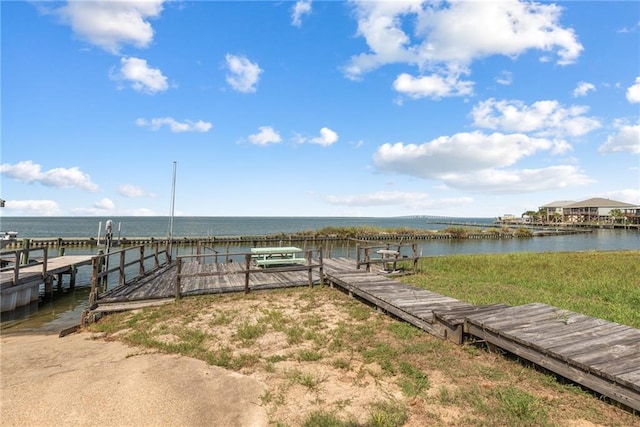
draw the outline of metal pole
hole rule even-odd
[[[173,224],[175,204],[175,193],[176,175],[176,171],[177,163],[175,160],[173,163],[173,175],[172,186],[171,207],[170,216],[169,239],[169,256],[171,259],[172,255],[173,230]]]

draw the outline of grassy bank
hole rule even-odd
[[[640,329],[640,251],[626,251],[604,252],[589,251],[585,252],[551,253],[520,253],[485,255],[467,255],[427,258],[420,261],[420,274],[401,279],[407,283],[475,304],[505,303],[511,305],[520,305],[535,302],[540,302]]]
[[[230,295],[187,297],[171,305],[107,316],[90,328],[103,332],[108,339],[118,339],[141,348],[140,353],[151,351],[181,354],[254,377],[268,386],[258,404],[265,408],[273,426],[484,426],[495,425],[528,426],[584,425],[595,426],[627,426],[639,422],[638,417],[542,372],[474,345],[459,346],[433,337],[405,323],[397,321],[336,290],[316,287]],[[541,300],[543,295],[556,296],[550,303],[578,310],[569,303],[587,289],[594,289],[593,305],[616,306],[623,317],[633,304],[612,297],[620,286],[637,298],[638,262],[640,252],[605,254],[558,254],[550,255],[524,254],[513,257],[500,255],[452,257],[423,260],[421,274],[401,279],[468,301],[520,303]],[[615,266],[617,273],[603,272]]]

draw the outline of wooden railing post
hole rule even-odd
[[[92,258],[92,268],[91,285],[91,289],[89,299],[89,306],[92,307],[97,301],[98,275],[101,270],[100,266],[101,262],[100,256],[95,256],[97,257]]]
[[[245,294],[249,294],[249,280],[251,264],[251,255],[252,254],[249,253],[245,254],[245,266],[246,270],[245,275],[245,279],[244,290]]]
[[[318,253],[319,265],[320,285],[324,285],[324,281],[323,262],[323,253],[322,248],[319,248]]]
[[[22,265],[26,265],[30,262],[29,261],[30,239],[23,239],[21,255],[20,264]]]
[[[357,269],[360,269],[360,244],[356,244],[356,261]]]
[[[414,260],[413,265],[413,273],[416,274],[418,269],[418,260],[417,243],[413,243],[412,246]]]
[[[370,272],[371,271],[370,256],[370,248],[368,247],[367,246],[364,250],[364,260],[366,264],[366,272]]]
[[[118,282],[120,286],[124,285],[125,281],[125,270],[124,272],[125,266],[125,255],[126,251],[122,250],[120,253],[119,275],[119,280]]]
[[[175,292],[175,296],[176,300],[182,299],[181,298],[181,278],[182,258],[177,256],[176,261],[176,271]]]
[[[159,268],[159,243],[155,243],[154,246],[154,267],[155,269]],[[167,258],[165,255],[165,259]]]
[[[45,278],[47,274],[48,253],[48,248],[44,246],[43,250],[42,273],[42,277]]]
[[[141,245],[140,247],[139,262],[139,276],[143,276],[145,274],[144,259],[145,259],[144,256],[145,249],[144,245]]]
[[[14,269],[13,285],[17,285],[19,278],[20,260],[22,256],[22,250],[15,251]]]
[[[306,261],[308,268],[308,281],[309,287],[313,287],[312,258],[312,251],[310,250],[305,253]]]

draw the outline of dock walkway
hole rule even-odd
[[[38,300],[40,284],[45,284],[45,293],[51,292],[54,276],[59,279],[58,285],[62,286],[61,279],[63,274],[71,275],[70,286],[75,286],[75,275],[77,267],[91,264],[92,256],[79,255],[50,257],[43,260],[20,266],[19,261],[13,260],[14,266],[4,267],[0,273],[0,285],[1,307],[2,312],[10,311]],[[19,259],[19,254],[15,259]]]
[[[434,335],[461,343],[465,336],[483,340],[583,386],[637,411],[640,411],[640,330],[540,303],[535,303],[519,306],[510,306],[502,304],[476,306],[374,274],[355,270],[355,265],[351,260],[327,259],[324,266],[327,282],[341,287],[350,293]]]
[[[389,275],[357,268],[355,260],[344,258],[328,258],[323,260],[323,280],[332,286],[337,287],[395,317],[403,320],[438,337],[462,344],[465,339],[481,340],[518,356],[637,411],[640,411],[640,330],[540,303],[512,307],[504,304],[478,306],[400,282]],[[134,283],[113,289],[101,296],[93,312],[118,311],[140,306],[146,302],[154,305],[172,301],[175,293],[176,268],[172,265]],[[245,267],[240,263],[200,264],[194,262],[183,265],[183,272],[191,272],[194,276],[183,279],[181,287],[182,296],[245,291],[245,274],[236,274]],[[270,289],[309,285],[308,271],[251,272],[250,289]],[[321,283],[320,270],[313,270],[313,283]],[[216,274],[210,276],[200,274],[208,271]]]

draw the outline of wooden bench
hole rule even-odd
[[[385,260],[383,267],[385,271],[393,272],[396,268],[396,263],[399,259],[400,253],[399,251],[386,249],[377,250],[377,254],[381,255],[382,259]]]

